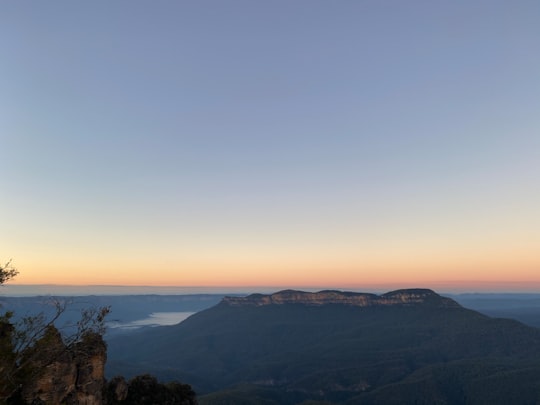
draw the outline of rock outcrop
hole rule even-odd
[[[318,306],[332,304],[337,304],[364,307],[378,306],[401,305],[410,306],[427,304],[440,307],[459,307],[460,305],[450,298],[443,297],[428,289],[405,289],[394,291],[381,295],[330,290],[326,290],[315,293],[292,290],[285,290],[270,295],[258,294],[253,294],[246,297],[225,297],[221,303],[231,306],[260,306],[269,305],[300,304],[314,306]]]
[[[103,404],[104,372],[106,357],[106,346],[100,334],[90,333],[85,335],[82,340],[69,346],[65,345],[60,334],[56,328],[50,327],[43,336],[25,355],[23,359],[25,363],[23,372],[25,377],[19,395],[23,402],[34,404],[62,404],[99,405]]]
[[[13,351],[13,342],[12,337],[14,330],[13,325],[9,323],[7,318],[0,316],[0,405],[4,398],[8,397],[13,390],[12,384],[9,377],[11,373],[12,367],[15,361],[15,355]]]
[[[53,326],[48,326],[42,336],[30,347],[23,351],[20,358],[16,360],[11,341],[12,334],[15,330],[12,325],[0,320],[0,404],[65,405],[197,405],[196,395],[190,385],[174,382],[163,384],[150,375],[139,376],[127,381],[122,377],[116,377],[107,382],[104,377],[104,370],[107,354],[106,344],[99,333],[87,332],[77,341],[66,345],[59,331]]]

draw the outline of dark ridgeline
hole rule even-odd
[[[334,291],[311,293],[288,290],[269,295],[255,294],[245,297],[226,297],[217,305],[194,315],[178,325],[156,328],[112,339],[109,344],[109,373],[132,375],[150,372],[163,380],[176,379],[192,384],[199,394],[200,404],[295,404],[310,400],[340,404],[533,404],[540,400],[540,331],[512,320],[492,318],[462,307],[454,301],[425,288],[395,291],[381,295]]]

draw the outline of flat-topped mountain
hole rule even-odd
[[[316,306],[337,304],[364,307],[398,305],[423,305],[428,304],[433,306],[446,307],[459,307],[459,304],[452,299],[440,296],[430,289],[402,289],[379,295],[364,293],[346,292],[334,290],[326,290],[318,292],[308,292],[292,290],[284,290],[270,295],[260,294],[253,294],[246,297],[225,297],[222,302],[231,306],[256,306],[271,305],[298,304]]]
[[[268,295],[255,294],[242,298],[226,298],[213,307],[195,314],[178,325],[156,328],[109,341],[109,376],[116,374],[133,375],[151,372],[162,380],[177,379],[193,385],[199,395],[199,404],[256,404],[295,405],[309,400],[335,404],[478,404],[537,403],[540,384],[540,330],[506,319],[495,319],[462,307],[451,300],[426,289],[397,290],[381,295],[333,291],[313,293],[287,290]]]

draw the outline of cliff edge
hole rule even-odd
[[[335,304],[364,307],[400,305],[405,306],[430,305],[430,306],[450,308],[451,307],[461,307],[458,303],[449,298],[443,297],[429,289],[402,289],[379,295],[367,293],[360,293],[332,290],[325,290],[317,292],[308,292],[293,290],[283,290],[270,295],[260,294],[254,294],[244,297],[224,297],[221,303],[231,306],[258,306],[273,305],[296,304],[316,306]]]

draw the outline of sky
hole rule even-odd
[[[531,290],[540,290],[540,3],[536,1],[306,1],[153,1],[125,0],[99,1],[8,1],[0,3],[0,262],[12,261],[21,273],[12,284],[195,286],[261,286],[363,288],[375,286]]]

